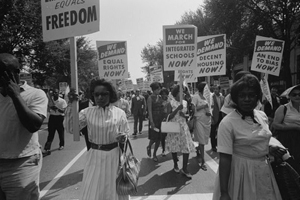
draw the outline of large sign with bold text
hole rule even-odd
[[[279,76],[281,65],[282,58],[284,47],[284,41],[260,36],[256,36],[255,46],[252,60],[251,69],[251,70],[256,71],[263,73]]]
[[[198,37],[197,50],[197,70],[195,75],[198,77],[207,76],[225,75],[226,73],[226,36],[227,35],[224,34],[220,35],[212,35],[208,36]]]
[[[174,81],[180,81],[180,71],[183,78],[183,80],[184,80],[188,83],[190,83],[197,82],[198,78],[197,80],[197,76],[195,76],[195,72],[194,71],[196,70],[176,70],[174,76]]]
[[[128,74],[127,53],[127,46],[126,41],[96,41],[97,46],[98,58],[98,63],[99,75],[106,79],[123,79],[128,78]]]
[[[163,75],[163,70],[161,65],[155,65],[153,66],[149,66],[150,76],[150,81],[153,82],[158,82],[162,83],[164,82]]]
[[[195,69],[197,65],[196,57],[197,45],[197,27],[190,25],[176,25],[172,26],[163,26],[163,40],[164,46],[163,44],[164,66],[164,71],[186,70]]]
[[[99,0],[41,0],[42,12],[43,38],[43,42],[61,39],[71,37],[89,34],[99,31],[100,25],[100,7]]]

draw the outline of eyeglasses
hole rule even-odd
[[[245,100],[248,96],[248,99],[252,100],[256,98],[258,97],[256,96],[259,96],[254,93],[247,93],[249,94],[245,93],[239,93],[238,95],[238,99],[239,98],[243,100]]]
[[[94,97],[98,97],[101,96],[105,97],[109,95],[109,94],[108,90],[107,92],[93,93]]]
[[[295,97],[297,96],[300,97],[300,93],[291,93],[290,96]]]

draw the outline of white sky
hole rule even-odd
[[[134,84],[136,83],[136,78],[144,78],[145,75],[142,71],[141,67],[147,64],[143,63],[141,57],[141,51],[147,44],[154,45],[161,39],[163,38],[163,25],[173,25],[178,21],[180,21],[181,17],[185,12],[194,11],[203,4],[203,0],[100,0],[100,31],[96,33],[84,36],[90,40],[92,45],[96,48],[96,41],[127,41],[128,63],[128,70],[131,76],[131,78]]]

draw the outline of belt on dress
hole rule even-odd
[[[118,147],[118,142],[113,143],[109,144],[96,144],[91,142],[91,148],[94,149],[98,150],[109,151],[117,147]]]

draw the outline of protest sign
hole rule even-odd
[[[163,26],[163,40],[164,46],[163,44],[164,67],[164,71],[184,70],[195,69],[197,65],[196,59],[197,43],[197,27],[190,25],[176,25],[172,26]]]
[[[212,35],[208,36],[198,37],[197,41],[197,70],[195,75],[198,77],[207,76],[225,75],[226,73],[226,37],[225,33],[220,35]]]
[[[127,48],[126,41],[96,41],[97,46],[98,58],[98,63],[99,75],[106,79],[120,79],[127,78],[128,76],[127,54]]]
[[[133,90],[134,88],[133,83],[131,79],[127,80],[125,80],[126,89],[129,90]]]
[[[256,36],[255,46],[252,60],[251,69],[251,70],[256,71],[263,73],[279,76],[281,66],[282,56],[284,48],[284,41],[260,36]]]
[[[203,95],[207,102],[208,102],[209,109],[211,112],[212,97],[212,95],[208,86],[208,84],[206,84],[203,90]]]
[[[81,0],[77,0],[73,1],[69,0],[41,0],[42,15],[43,35],[43,40],[44,42],[82,35],[89,34],[99,31],[100,25],[100,4],[98,0],[87,0],[89,1]]]
[[[137,78],[136,80],[137,84],[137,88],[141,90],[143,90],[143,78]]]
[[[143,84],[144,87],[143,88],[144,91],[151,91],[151,90],[150,86],[152,82],[148,81],[144,81]]]
[[[219,85],[220,85],[222,89],[226,89],[230,88],[230,86],[229,77],[219,77]]]
[[[59,91],[63,93],[65,93],[66,89],[68,85],[68,83],[66,82],[59,82]]]
[[[150,81],[153,82],[158,82],[162,83],[164,81],[163,78],[163,70],[161,65],[156,65],[154,66],[149,66],[150,76]]]
[[[184,80],[188,83],[197,82],[197,76],[193,75],[195,74],[194,70],[176,70],[174,76],[174,81],[180,81],[180,71],[182,75]]]
[[[270,104],[272,108],[273,107],[272,103],[272,99],[270,90],[269,85],[267,79],[267,74],[264,74],[260,81],[260,87],[261,85],[262,92],[264,96]]]

